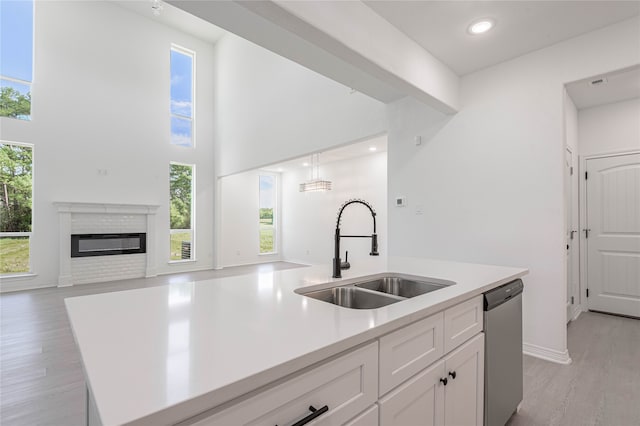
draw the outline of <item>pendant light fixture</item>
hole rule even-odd
[[[322,192],[330,190],[332,185],[331,181],[324,180],[320,178],[319,171],[319,153],[311,154],[311,165],[310,180],[300,184],[299,189],[300,192]]]

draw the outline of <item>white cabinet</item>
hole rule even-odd
[[[380,426],[396,426],[439,425],[452,426],[483,425],[483,386],[484,335],[480,334],[449,355],[413,377],[392,391],[380,400]]]
[[[442,312],[402,328],[380,338],[379,375],[380,395],[383,395],[404,381],[408,379],[440,358],[444,355],[444,345],[443,332],[444,314]]]
[[[219,412],[192,423],[199,426],[227,425],[289,425],[302,419],[311,414],[310,407],[319,410],[326,406],[328,410],[317,417],[310,425],[342,425],[372,405],[377,401],[378,378],[378,345],[376,341],[293,378]]]
[[[223,408],[219,407],[185,421],[183,425],[211,426],[222,425],[291,425],[320,410],[307,424],[315,426],[321,425],[342,426],[447,425],[454,426],[483,425],[484,356],[484,339],[481,295],[392,332],[367,345],[347,353],[316,367],[294,375],[290,378]]]
[[[379,412],[378,405],[376,404],[347,423],[343,426],[379,426]]]
[[[467,301],[451,307],[444,311],[444,333],[445,337],[444,348],[446,354],[483,330],[483,296],[479,295]]]
[[[445,375],[444,361],[440,361],[404,383],[380,400],[380,426],[392,426],[401,425],[414,426],[418,425],[431,426],[442,425],[444,421],[444,386],[440,381]]]
[[[480,334],[450,354],[445,357],[445,371],[448,383],[444,387],[444,425],[450,425],[461,426],[482,425],[483,421],[484,398],[484,334]]]

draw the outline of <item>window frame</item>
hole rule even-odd
[[[190,229],[171,229],[171,222],[169,217],[169,264],[177,264],[197,261],[196,252],[196,199],[195,195],[196,193],[195,189],[196,185],[196,165],[188,163],[173,161],[168,162],[170,166],[175,165],[186,166],[191,167],[191,206]],[[178,233],[184,233],[188,231],[190,233],[191,241],[191,246],[190,259],[183,259],[171,260],[171,235]],[[171,204],[170,191],[169,192],[169,215],[170,215]],[[170,180],[170,174],[169,177],[169,186],[171,185]]]
[[[32,94],[35,72],[35,45],[36,27],[35,23],[36,7],[36,0],[31,0],[31,31],[32,35],[31,40],[31,77],[30,81],[19,79],[21,78],[12,77],[5,75],[0,72],[0,86],[2,86],[1,82],[2,80],[27,86],[29,89],[27,93]],[[33,97],[31,95],[29,115],[25,118],[1,116],[2,118],[13,119],[18,119],[24,121],[33,121]],[[32,190],[33,188],[33,182],[32,184]]]
[[[173,43],[172,43],[170,48],[169,65],[169,117],[170,133],[169,141],[171,145],[186,148],[195,148],[196,144],[196,128],[195,121],[196,113],[196,52],[192,50]],[[171,96],[171,77],[172,73],[171,52],[176,52],[183,55],[190,56],[192,61],[191,66],[191,117],[173,113],[171,109],[171,104],[173,100]],[[173,118],[189,121],[191,128],[191,141],[190,145],[182,145],[173,143],[172,139],[171,122]]]
[[[35,157],[35,145],[31,143],[18,142],[14,141],[0,140],[0,144],[26,147],[31,149],[31,228],[30,232],[0,232],[0,238],[13,237],[27,237],[28,239],[29,252],[28,263],[28,270],[25,272],[16,272],[0,273],[0,277],[3,279],[35,275],[33,271],[32,252],[32,240],[35,230]]]
[[[278,174],[269,172],[259,172],[258,175],[258,255],[261,256],[277,255],[279,246],[278,230],[279,204],[279,181]],[[260,200],[261,194],[260,185],[260,181],[263,176],[271,177],[274,179],[273,186],[273,218],[272,222],[273,228],[273,250],[269,252],[261,252],[260,243],[261,234],[259,218],[260,212]]]

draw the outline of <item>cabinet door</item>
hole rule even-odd
[[[384,395],[393,388],[439,359],[444,355],[443,323],[445,319],[442,312],[400,329],[380,338],[379,371],[379,378],[380,396]]]
[[[445,373],[448,380],[444,390],[445,396],[444,424],[454,426],[483,425],[484,371],[484,334],[481,333],[445,358]]]
[[[431,367],[423,371],[401,385],[379,401],[380,409],[380,425],[389,426],[442,425],[444,421],[444,399],[445,387],[439,380],[444,377],[444,361],[439,361]]]
[[[348,422],[343,425],[345,426],[378,426],[379,417],[379,412],[377,403],[367,410]]]

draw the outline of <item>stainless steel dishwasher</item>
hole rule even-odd
[[[519,279],[494,289],[484,294],[485,365],[485,387],[484,426],[504,426],[523,399],[522,305],[523,282]]]

